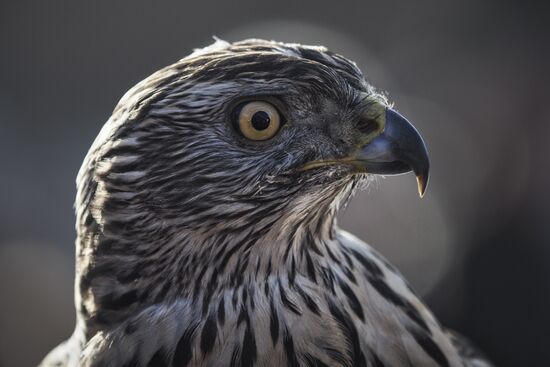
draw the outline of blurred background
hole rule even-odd
[[[231,41],[253,37],[323,45],[356,61],[372,83],[387,92],[399,111],[409,118],[423,134],[432,157],[432,177],[426,198],[418,199],[413,175],[385,178],[358,195],[341,215],[340,225],[368,241],[402,270],[444,324],[461,332],[477,343],[499,366],[544,366],[550,361],[550,235],[549,224],[550,86],[550,13],[544,2],[466,1],[364,1],[351,4],[317,1],[167,2],[129,1],[33,1],[0,2],[0,297],[0,366],[34,366],[52,347],[71,334],[73,327],[74,217],[75,175],[88,148],[124,91],[150,73],[212,42],[212,35]]]

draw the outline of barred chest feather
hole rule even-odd
[[[254,280],[212,295],[202,292],[194,299],[180,299],[170,304],[155,304],[119,324],[116,328],[99,332],[87,343],[83,353],[83,364],[93,366],[352,366],[464,366],[446,333],[413,293],[399,274],[370,247],[346,232],[338,231],[334,240],[316,251],[306,248],[302,254],[306,266],[301,271],[299,253],[288,256],[296,256],[296,269],[283,274],[273,273],[264,278],[258,275]]]

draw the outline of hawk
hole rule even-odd
[[[320,366],[401,366],[478,367],[490,365],[460,337],[442,327],[395,268],[371,247],[336,226],[336,214],[356,190],[375,176],[414,171],[421,196],[428,184],[429,162],[424,142],[415,128],[389,104],[387,98],[372,87],[354,63],[322,47],[252,39],[233,43],[219,40],[144,79],[125,94],[89,150],[77,177],[76,215],[77,219],[75,303],[78,317],[73,335],[44,358],[42,366]]]

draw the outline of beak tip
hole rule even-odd
[[[416,176],[418,190],[420,198],[423,198],[425,194],[426,189],[428,184],[428,177],[425,175],[420,174]]]

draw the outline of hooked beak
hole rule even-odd
[[[429,172],[429,160],[426,147],[422,138],[418,132],[410,122],[398,113],[390,108],[386,108],[385,113],[385,124],[383,132],[364,145],[356,154],[353,158],[354,164],[359,166],[363,170],[368,173],[387,175],[392,175],[406,173],[412,171],[415,173],[420,197],[423,197],[428,184]]]
[[[302,166],[300,170],[307,170],[328,165],[341,164],[353,165],[355,172],[388,175],[396,175],[413,171],[416,176],[419,194],[422,198],[428,185],[429,173],[429,160],[426,147],[420,135],[413,125],[397,112],[380,104],[375,104],[366,115],[366,122],[375,121],[380,128],[373,131],[369,129],[363,129],[359,136],[360,144],[352,155],[344,158],[313,161]]]

